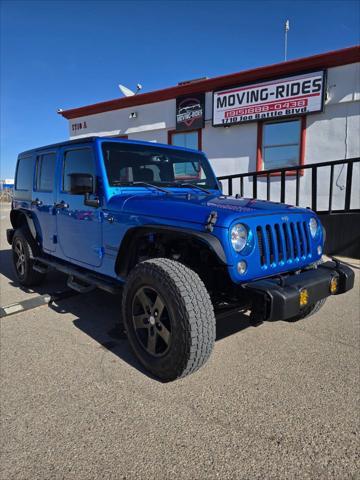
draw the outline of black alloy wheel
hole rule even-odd
[[[21,227],[15,231],[12,242],[12,254],[15,273],[19,283],[25,286],[32,286],[38,284],[45,278],[46,274],[37,271],[33,268],[34,264],[34,257],[41,255],[40,249],[36,244],[35,240],[31,236],[26,227]]]
[[[132,311],[132,319],[135,332],[139,342],[148,354],[157,357],[165,355],[170,347],[171,342],[172,320],[164,301],[161,296],[153,287],[143,286],[136,293],[133,300]]]
[[[17,274],[19,278],[23,278],[25,275],[26,267],[26,263],[25,250],[22,242],[20,238],[16,238],[15,242],[13,242],[13,243],[14,265],[17,272]]]

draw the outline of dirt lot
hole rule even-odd
[[[120,311],[119,299],[100,291],[63,298],[50,306],[46,305],[1,318],[1,443],[1,480],[64,479],[245,479],[359,479],[359,473],[359,261],[355,288],[346,295],[329,299],[324,308],[314,317],[294,324],[285,322],[265,323],[253,328],[245,316],[240,315],[218,320],[216,346],[210,361],[199,372],[180,381],[164,384],[149,377],[134,358],[126,340],[119,338],[115,327]],[[66,290],[64,276],[55,273],[50,275],[45,285],[35,292],[23,291],[15,282],[11,267],[9,246],[5,242],[4,230],[7,226],[8,211],[1,209],[1,236],[0,268],[1,307],[46,293]]]

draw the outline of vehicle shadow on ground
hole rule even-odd
[[[74,326],[96,341],[102,349],[106,349],[130,365],[151,378],[154,378],[140,364],[132,352],[121,327],[121,295],[116,296],[97,289],[88,293],[78,294],[66,286],[66,276],[58,272],[53,271],[48,273],[45,280],[41,285],[30,288],[23,287],[17,282],[12,265],[11,249],[0,251],[0,273],[10,280],[9,284],[15,288],[19,288],[26,293],[50,294],[54,299],[48,307],[61,315],[69,313],[77,318],[73,322]],[[216,342],[254,325],[247,316],[241,313],[217,315]]]
[[[74,326],[96,341],[101,346],[150,378],[155,378],[144,369],[131,350],[128,342],[121,326],[121,300],[120,296],[115,296],[100,290],[95,290],[85,294],[78,294],[74,296],[49,305],[50,308],[61,314],[70,313],[77,317],[73,322]],[[241,313],[237,313],[217,320],[216,337],[216,342],[254,325],[250,322],[249,317]]]
[[[12,262],[12,249],[7,249],[5,250],[0,250],[0,274],[8,278],[9,280],[9,285],[13,287],[21,290],[26,293],[37,293],[40,295],[52,293],[62,290],[66,287],[66,276],[58,272],[52,271],[48,273],[44,282],[39,285],[31,287],[25,287],[19,284],[16,278],[14,268]]]

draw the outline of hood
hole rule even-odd
[[[217,212],[217,219],[216,226],[221,227],[228,228],[232,222],[242,217],[275,214],[301,213],[307,210],[280,203],[244,198],[226,197],[222,195],[207,195],[182,193],[180,194],[164,194],[160,193],[125,195],[116,195],[112,197],[109,203],[109,209],[129,214],[156,218],[167,219],[171,221],[191,223],[204,224],[211,212]]]

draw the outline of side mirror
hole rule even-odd
[[[84,201],[84,205],[91,206],[97,208],[100,204],[99,198],[90,198],[90,194],[94,193],[94,177],[90,174],[76,173],[72,173],[74,174],[70,174],[70,193],[76,195],[85,195]]]
[[[218,180],[218,183],[220,191],[223,193],[223,185],[222,181]]]
[[[71,173],[70,176],[70,193],[76,195],[84,195],[88,194],[93,193],[94,187],[94,183],[93,176],[89,174],[77,173]]]

